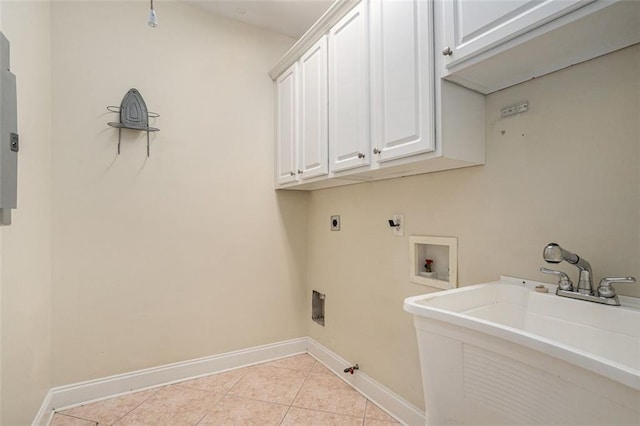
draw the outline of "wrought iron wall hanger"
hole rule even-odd
[[[149,133],[159,131],[159,128],[149,127],[149,117],[154,118],[159,117],[159,114],[148,111],[146,104],[140,93],[136,88],[131,88],[125,95],[121,103],[120,107],[114,106],[107,106],[108,111],[120,114],[120,121],[106,123],[110,126],[118,128],[118,155],[120,154],[121,136],[121,129],[143,130],[147,132],[147,157],[149,157],[150,151],[149,147],[150,143]]]

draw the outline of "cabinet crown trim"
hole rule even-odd
[[[315,43],[350,10],[362,1],[367,0],[337,0],[313,25],[285,54],[275,66],[270,70],[269,75],[274,81],[287,69],[295,62]]]

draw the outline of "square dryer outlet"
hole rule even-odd
[[[330,217],[330,227],[331,231],[340,231],[340,217],[339,215],[335,215]]]

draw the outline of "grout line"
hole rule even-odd
[[[360,417],[361,416],[347,414],[343,413],[339,413],[334,411],[323,410],[315,408],[302,407],[298,406],[292,406],[294,405],[290,406],[293,408],[297,408],[308,411],[312,411],[322,413],[328,414],[332,414],[340,416],[348,417],[356,419]],[[364,415],[363,417],[363,422],[364,420]],[[376,419],[371,419],[374,420],[378,420]]]
[[[216,407],[225,397],[227,393],[220,395],[218,400],[212,405],[210,409],[205,412],[195,425],[196,426],[200,424],[206,416],[208,416]],[[208,392],[214,394],[216,393],[214,392]]]
[[[54,410],[54,417],[55,415],[55,414],[66,417],[73,418],[89,422],[94,423],[98,426],[100,424],[97,421],[80,417],[67,414],[59,413],[61,412],[55,412]]]
[[[205,417],[209,414],[215,409],[217,405],[227,397],[231,391],[248,373],[254,366],[244,367],[234,371],[241,371],[242,373],[232,386],[221,395],[219,399],[200,419],[195,426],[199,425],[203,421]],[[210,377],[220,374],[225,374],[223,373],[216,373],[201,378],[205,378]],[[193,380],[199,380],[198,378]],[[214,391],[210,393],[215,393]]]
[[[111,424],[113,425],[117,424],[119,422],[134,411],[135,410],[148,401],[158,392],[159,388],[158,389],[150,391],[151,393],[148,398],[147,398],[142,401],[137,405],[115,421]],[[142,391],[140,392],[144,392],[146,391]]]
[[[318,361],[314,358],[314,362],[310,367],[296,394],[289,405],[289,407],[287,410],[280,423],[280,425],[282,425],[290,410],[298,396],[302,388],[312,372],[314,367]]]
[[[240,371],[245,370],[239,379],[225,392],[224,396],[226,396],[230,394],[230,393],[250,371],[252,369],[256,366],[254,365],[255,366],[246,367],[240,370]]]

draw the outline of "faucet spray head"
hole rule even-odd
[[[561,263],[564,258],[563,254],[563,250],[558,244],[554,243],[550,243],[543,249],[543,257],[546,262],[551,263]]]
[[[556,243],[549,243],[544,249],[543,253],[543,257],[546,262],[551,263],[559,263],[565,261],[571,264],[575,265],[580,263],[580,265],[576,265],[580,268],[583,266],[581,260],[579,256],[569,251],[564,249]]]

